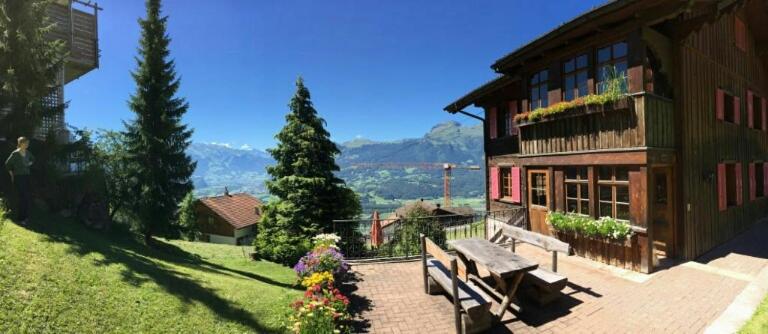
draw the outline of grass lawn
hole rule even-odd
[[[288,304],[302,293],[293,286],[296,277],[290,269],[272,263],[248,261],[239,247],[177,241],[159,241],[155,249],[148,248],[126,233],[116,229],[109,233],[91,231],[79,224],[53,216],[40,217],[29,227],[23,228],[9,222],[0,225],[0,333],[266,333],[281,333],[289,311]]]
[[[741,334],[757,334],[768,333],[768,298],[766,298],[761,304],[756,312],[751,319],[740,331]]]

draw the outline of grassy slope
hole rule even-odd
[[[768,298],[766,298],[761,304],[756,312],[753,316],[751,320],[741,329],[740,333],[749,334],[768,333]]]
[[[192,332],[217,333],[280,332],[289,309],[287,305],[301,293],[292,287],[295,277],[290,269],[267,262],[252,262],[245,259],[239,247],[181,242],[163,242],[155,249],[149,249],[119,231],[106,234],[91,231],[78,224],[51,217],[40,217],[30,228],[23,228],[7,222],[0,229],[0,333],[28,332],[43,333],[95,333],[118,332],[140,333],[153,332],[173,333]]]

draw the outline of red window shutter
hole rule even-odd
[[[514,117],[518,114],[518,106],[517,101],[512,101],[510,102],[509,103],[509,123],[508,127],[510,136],[511,135],[518,135],[519,131],[519,130],[514,121]]]
[[[514,203],[521,203],[521,171],[519,167],[512,167],[511,170],[512,188],[512,192],[511,196]]]
[[[493,139],[497,138],[497,108],[495,107],[492,107],[488,110],[487,121],[489,125],[490,138]]]
[[[742,164],[740,163],[736,163],[735,166],[736,191],[736,201],[737,205],[742,205],[743,203],[743,187],[742,168]]]
[[[748,127],[751,128],[755,128],[754,121],[754,110],[753,99],[753,95],[752,91],[748,90],[747,93],[747,105]]]
[[[746,52],[747,48],[746,27],[744,22],[738,17],[735,17],[735,43],[738,49]]]
[[[727,206],[727,199],[726,176],[726,165],[722,163],[717,165],[717,182],[718,204],[719,210],[722,211],[726,210]]]
[[[762,115],[762,128],[764,131],[768,131],[768,101],[766,98],[762,98],[762,109],[761,107]]]
[[[499,183],[500,179],[499,174],[499,168],[497,167],[491,167],[490,170],[490,191],[491,199],[496,200],[500,199],[500,190]]]
[[[768,163],[764,163],[762,164],[763,172],[763,192],[764,196],[768,196]]]
[[[724,115],[725,95],[724,91],[721,89],[717,89],[716,94],[716,115],[717,119],[722,121],[725,119]]]
[[[740,102],[741,102],[739,97],[735,96],[733,98],[733,108],[734,116],[733,114],[734,123],[736,124],[740,124],[740,115],[741,117],[740,109],[741,105]]]
[[[757,163],[749,163],[749,171],[748,169],[750,186],[749,193],[750,201],[754,201],[756,198],[756,190],[757,188],[755,176],[756,168]]]

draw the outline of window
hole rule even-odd
[[[213,216],[210,216],[210,214],[207,218],[207,222],[209,225],[213,225],[214,224],[214,220]]]
[[[599,217],[606,216],[621,220],[629,221],[630,217],[629,174],[627,167],[609,167],[599,167],[598,179]]]
[[[608,88],[609,80],[619,77],[626,78],[627,74],[627,62],[628,46],[626,42],[620,42],[598,49],[597,54],[597,82],[596,86],[598,94],[604,93]],[[624,92],[628,91],[626,85],[622,85],[621,90]]]
[[[576,98],[588,95],[588,58],[587,54],[584,54],[568,60],[563,65],[564,80],[563,85],[563,100],[567,102]]]
[[[579,214],[589,215],[589,187],[586,167],[575,167],[566,169],[565,177],[566,199],[566,209],[568,212],[581,213]]]
[[[751,91],[748,91],[747,96],[747,102],[748,116],[749,120],[748,124],[750,128],[757,129],[765,130],[765,108],[762,103],[763,99],[755,94]]]
[[[547,188],[546,179],[547,181],[546,173],[531,173],[531,186],[530,184],[531,197],[530,201],[532,205],[544,206],[548,206],[547,199]]]
[[[741,163],[721,163],[717,165],[718,183],[718,204],[720,211],[723,211],[730,207],[741,205],[743,200],[742,197],[742,167]]]
[[[537,73],[532,76],[530,82],[530,95],[529,110],[534,110],[538,108],[543,108],[548,106],[548,73],[547,69]]]
[[[755,200],[756,198],[760,198],[765,196],[764,181],[764,164],[760,162],[755,162],[750,165],[750,194],[751,200]]]
[[[500,169],[502,185],[501,190],[501,197],[512,197],[512,175],[511,168],[502,168]]]
[[[502,106],[498,108],[499,111],[497,119],[497,138],[505,137],[509,134],[510,114],[509,110],[507,106]]]
[[[717,89],[716,104],[716,115],[718,120],[724,121],[729,123],[740,124],[741,108],[740,98],[722,89]]]

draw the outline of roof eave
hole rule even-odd
[[[452,114],[458,113],[467,107],[477,102],[477,100],[494,92],[498,89],[519,80],[519,78],[505,75],[503,75],[489,81],[448,105],[443,109]]]
[[[501,73],[512,63],[522,55],[541,46],[541,45],[558,37],[564,33],[585,23],[595,18],[617,10],[637,0],[614,0],[606,3],[598,7],[596,7],[548,32],[510,53],[497,60],[491,67],[495,71]]]

